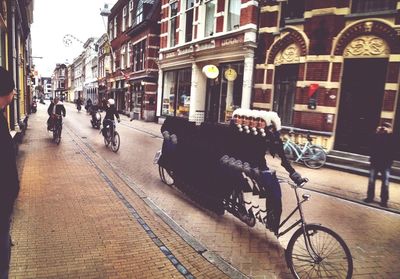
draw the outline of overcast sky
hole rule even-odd
[[[33,63],[42,77],[50,77],[57,63],[72,63],[73,59],[79,55],[83,50],[82,43],[72,38],[72,43],[69,47],[64,45],[63,38],[67,35],[71,35],[84,43],[90,37],[94,37],[98,38],[106,31],[103,19],[100,15],[100,9],[104,7],[104,3],[108,3],[110,8],[118,1],[115,0],[34,0],[33,24],[31,26],[32,48],[32,55],[35,57],[43,57],[42,59],[34,58]],[[105,24],[107,19],[104,18]]]

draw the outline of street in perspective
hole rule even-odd
[[[0,6],[0,278],[277,278],[400,278],[400,68],[400,0],[357,0],[347,1],[287,0],[244,1],[234,0],[140,0],[78,1],[10,0]]]

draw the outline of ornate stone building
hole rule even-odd
[[[294,0],[280,1],[266,0],[260,9],[259,34],[259,43],[257,51],[254,90],[252,106],[256,108],[274,110],[281,116],[285,129],[301,132],[310,131],[317,138],[317,142],[330,150],[362,154],[368,154],[368,138],[378,125],[384,121],[391,122],[394,126],[394,132],[400,141],[400,109],[399,86],[400,50],[400,1],[394,0]],[[400,148],[396,151],[400,159]]]

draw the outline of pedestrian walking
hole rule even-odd
[[[0,66],[0,155],[1,153],[0,160],[0,279],[7,279],[8,275],[11,251],[10,222],[14,204],[19,192],[19,182],[16,161],[16,155],[12,138],[9,132],[8,124],[4,114],[4,110],[12,101],[15,94],[15,84],[12,76],[7,70]]]
[[[372,138],[371,142],[370,151],[370,175],[368,185],[367,198],[363,201],[369,203],[374,201],[375,191],[375,183],[378,173],[380,173],[382,181],[381,190],[381,200],[380,205],[383,207],[388,207],[387,203],[389,198],[389,183],[390,171],[394,158],[394,150],[395,146],[394,139],[392,132],[392,128],[391,123],[385,122],[380,126],[378,126],[375,133]]]

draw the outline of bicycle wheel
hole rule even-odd
[[[120,138],[119,133],[115,131],[114,134],[114,136],[111,142],[111,148],[113,152],[117,152],[119,150],[120,144]]]
[[[294,160],[294,153],[292,149],[289,145],[285,145],[284,148],[284,153],[287,159],[292,160]]]
[[[290,240],[286,252],[286,258],[288,266],[295,278],[351,278],[353,271],[353,260],[349,249],[343,239],[336,233],[330,229],[319,225],[311,224],[305,227],[306,236],[303,233],[303,228],[299,228],[293,235]],[[306,245],[305,238],[309,239],[307,247]],[[313,258],[310,254],[314,255]]]
[[[303,161],[306,166],[313,169],[317,169],[322,167],[325,164],[326,160],[326,154],[324,150],[320,147],[319,146],[311,145],[305,152],[304,154]]]
[[[174,180],[172,176],[172,171],[165,170],[163,167],[159,166],[159,174],[162,181],[164,183],[169,186],[172,186],[174,184]]]

